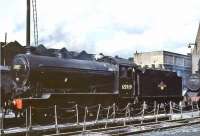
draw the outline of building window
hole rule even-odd
[[[167,64],[173,65],[173,57],[174,56],[166,55],[164,57],[164,63]]]
[[[191,65],[191,60],[187,59],[184,59],[184,66],[189,67],[191,67],[192,63]]]
[[[184,66],[183,62],[183,58],[177,57],[175,57],[175,65],[180,66]]]

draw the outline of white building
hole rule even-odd
[[[192,64],[191,55],[185,55],[171,52],[165,51],[154,51],[152,52],[135,53],[134,56],[134,63],[141,66],[142,67],[149,67],[162,69],[172,71],[177,72],[177,74],[183,78],[183,87],[184,87],[186,83],[186,79],[191,73],[192,68]]]
[[[194,47],[192,49],[192,73],[197,73],[195,72],[200,70],[199,69],[200,65],[199,67],[200,63],[200,23],[199,26],[195,42]]]

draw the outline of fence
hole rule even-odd
[[[183,107],[182,101],[178,104],[170,102],[168,105],[168,103],[162,104],[158,103],[155,101],[153,105],[149,105],[144,101],[141,105],[137,105],[133,103],[129,103],[123,108],[124,107],[119,107],[114,103],[111,105],[105,106],[100,104],[96,105],[88,106],[82,106],[77,104],[69,108],[70,107],[63,107],[56,105],[48,107],[43,108],[41,107],[29,107],[23,111],[22,110],[22,114],[25,118],[25,122],[24,123],[27,130],[27,135],[28,135],[33,132],[32,126],[36,125],[37,124],[46,124],[43,122],[47,121],[48,125],[54,125],[55,127],[55,131],[58,135],[60,133],[59,126],[59,124],[70,123],[78,126],[82,126],[82,130],[83,132],[87,130],[87,122],[91,122],[95,124],[99,123],[100,121],[104,123],[104,128],[108,128],[108,124],[110,123],[114,123],[117,119],[121,119],[122,125],[126,126],[127,125],[127,121],[133,120],[137,118],[140,118],[140,124],[144,123],[145,117],[145,115],[151,115],[155,120],[155,122],[158,122],[158,115],[161,114],[169,115],[171,121],[172,119],[173,114],[180,114],[180,118],[183,118],[183,113],[187,111],[185,109],[189,107],[191,109],[189,110],[192,114],[191,118],[192,117],[194,117],[194,112],[198,112],[199,117],[200,115],[199,107],[198,103],[191,103],[191,105],[185,106]],[[169,109],[169,113],[168,111],[167,109]]]

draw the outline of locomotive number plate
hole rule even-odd
[[[13,69],[17,70],[21,69],[21,65],[13,65]]]
[[[121,86],[122,90],[131,90],[132,89],[132,85],[130,84],[124,84]]]

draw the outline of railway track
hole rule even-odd
[[[90,122],[81,122],[78,124],[71,123],[65,124],[59,124],[56,126],[55,124],[51,125],[45,125],[43,126],[39,125],[35,125],[31,127],[31,132],[29,128],[30,127],[17,127],[6,129],[4,131],[4,135],[8,136],[17,135],[21,136],[24,135],[41,135],[48,136],[69,135],[128,135],[148,132],[156,130],[166,129],[183,126],[187,125],[196,124],[200,123],[200,120],[199,111],[195,112],[191,112],[183,113],[182,115],[173,113],[175,114],[171,115],[167,114],[162,114],[156,115],[157,119],[152,115],[147,115],[143,117],[140,116],[136,117],[124,118],[108,119],[100,120],[97,122],[92,121]]]
[[[138,117],[125,118],[107,119],[100,120],[97,122],[93,121],[83,122],[78,123],[80,124],[69,123],[63,124],[59,124],[56,126],[55,124],[51,125],[35,125],[31,127],[32,131],[31,133],[35,133],[33,134],[40,133],[38,134],[55,133],[57,129],[60,132],[79,132],[83,130],[83,129],[88,130],[97,129],[102,130],[100,129],[104,128],[103,131],[106,128],[112,129],[113,128],[120,128],[127,125],[132,124],[141,123],[141,121],[145,123],[146,122],[150,122],[155,121],[155,120],[154,116],[148,115],[150,116],[144,116],[144,118]],[[29,132],[29,126],[25,127],[16,127],[5,129],[4,132],[5,135],[23,135]],[[161,114],[157,116],[157,119],[160,120],[169,119],[169,116],[167,115]]]
[[[124,126],[118,126],[114,127],[106,128],[93,129],[84,131],[70,132],[56,134],[52,134],[44,135],[42,136],[53,136],[76,135],[110,135],[114,136],[125,135],[130,135],[135,134],[148,132],[158,130],[170,129],[173,128],[178,127],[195,124],[199,124],[200,122],[200,117],[196,117],[198,118],[178,119],[180,120],[164,121],[155,122],[140,124],[131,124]]]

